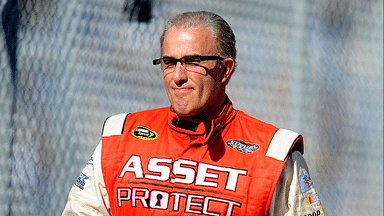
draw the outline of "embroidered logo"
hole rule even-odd
[[[82,173],[81,172],[79,176],[76,180],[75,185],[81,189],[83,190],[85,185],[85,180],[89,179],[89,177]]]
[[[158,138],[158,133],[155,131],[150,129],[143,126],[137,126],[136,128],[131,131],[131,135],[139,139],[146,140],[154,140]]]
[[[317,194],[315,194],[311,196],[304,199],[304,201],[306,205],[310,205],[316,202],[319,202],[320,200]]]
[[[238,151],[242,153],[249,154],[256,152],[261,147],[257,144],[255,144],[247,143],[241,140],[233,139],[232,140],[228,140],[226,141],[226,145],[227,145],[233,149]]]
[[[309,174],[307,174],[300,176],[299,179],[300,186],[303,193],[307,191],[312,188],[313,188],[313,183],[311,179],[310,178]]]
[[[94,154],[93,153],[90,159],[89,159],[86,165],[87,168],[92,171],[93,169],[94,158]]]

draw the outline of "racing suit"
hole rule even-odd
[[[303,150],[303,141],[299,134],[270,125],[249,116],[243,112],[234,109],[228,98],[227,103],[218,117],[212,121],[210,129],[206,129],[204,123],[194,119],[181,119],[168,107],[143,111],[131,114],[121,114],[108,118],[104,125],[102,139],[88,163],[80,175],[70,192],[68,202],[62,215],[244,215],[324,215],[323,210],[310,178],[306,164],[302,156]]]

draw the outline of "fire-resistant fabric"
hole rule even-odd
[[[169,107],[143,111],[131,114],[121,114],[110,118],[106,121],[101,142],[71,191],[63,215],[235,215],[316,215],[323,215],[322,207],[314,189],[304,160],[301,155],[303,151],[303,141],[300,135],[290,131],[279,129],[272,125],[262,122],[239,111],[233,109],[232,103],[229,101],[218,118],[213,120],[208,131],[203,123],[193,119],[180,119]]]

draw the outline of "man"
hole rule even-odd
[[[121,114],[108,118],[104,125],[102,139],[95,152],[72,188],[63,215],[267,215],[323,215],[323,210],[308,173],[308,169],[302,156],[303,142],[300,135],[291,131],[280,129],[253,118],[238,110],[234,110],[231,102],[225,92],[226,85],[234,71],[236,54],[234,34],[225,20],[213,13],[202,11],[181,14],[170,20],[165,27],[161,40],[161,50],[162,58],[154,60],[154,64],[161,64],[165,87],[171,106],[129,114]]]

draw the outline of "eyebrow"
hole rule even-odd
[[[194,54],[195,55],[190,55],[182,56],[181,58],[177,58],[169,56],[164,56],[161,58],[168,58],[179,59],[187,57],[196,57],[194,56],[198,57],[202,57],[202,55]]]

